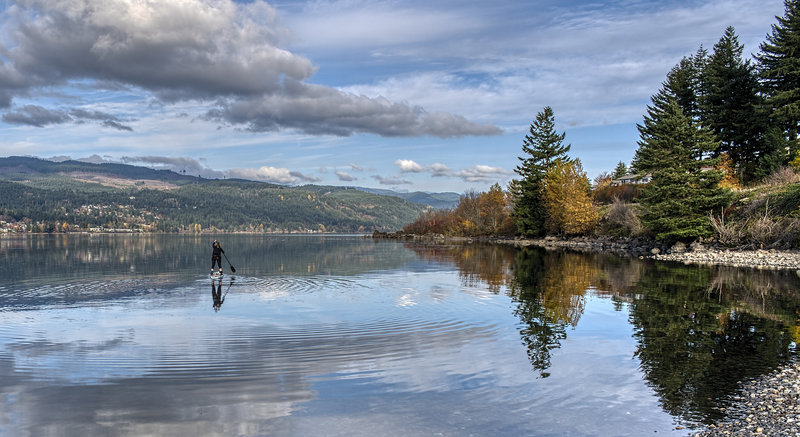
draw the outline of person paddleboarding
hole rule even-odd
[[[220,276],[223,274],[221,261],[224,251],[218,241],[214,240],[212,244],[212,258],[211,271],[211,275],[214,275],[214,268],[216,264],[218,267],[218,275]]]

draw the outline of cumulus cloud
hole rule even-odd
[[[452,171],[449,167],[444,164],[439,163],[435,163],[427,167],[430,172],[431,172],[432,176],[437,177],[450,176],[452,175]]]
[[[417,173],[423,171],[423,167],[414,161],[412,160],[397,159],[394,164],[400,168],[401,172],[412,172]]]
[[[351,182],[357,180],[357,178],[345,172],[341,171],[336,171],[335,173],[339,180],[340,181],[347,182]]]
[[[206,115],[207,119],[234,125],[240,125],[251,132],[263,132],[276,131],[282,128],[292,128],[310,134],[321,134],[341,136],[349,136],[360,133],[371,133],[387,137],[433,136],[443,138],[471,135],[498,135],[503,132],[494,125],[473,123],[462,116],[441,112],[429,112],[418,106],[411,106],[405,103],[395,103],[381,97],[374,98],[346,93],[335,89],[286,79],[280,92],[248,98],[231,99],[221,103],[220,107],[209,110]]]
[[[454,176],[453,172],[447,165],[440,163],[436,163],[426,166],[424,166],[412,160],[399,159],[394,162],[394,165],[400,168],[401,172],[406,173],[416,173],[427,172],[436,177]]]
[[[434,177],[452,177],[459,178],[467,182],[490,182],[512,174],[508,170],[498,167],[494,167],[486,165],[476,165],[472,167],[458,171],[454,171],[444,164],[440,163],[435,163],[430,165],[424,166],[412,160],[399,159],[394,162],[395,166],[399,167],[402,173],[428,173]]]
[[[225,173],[228,177],[283,184],[293,184],[300,181],[305,182],[318,182],[322,179],[312,176],[303,174],[303,173],[291,170],[287,168],[278,168],[271,166],[264,166],[257,168],[240,168],[227,170]]]
[[[483,165],[477,165],[470,168],[459,171],[454,175],[468,182],[489,182],[511,174],[509,171],[502,168]]]
[[[392,176],[386,177],[379,175],[373,175],[372,178],[376,180],[383,185],[390,185],[394,186],[399,185],[409,185],[413,183],[410,180],[404,179],[398,176]]]
[[[185,157],[142,156],[124,156],[119,159],[123,163],[133,165],[144,165],[151,168],[171,170],[180,173],[184,173],[192,175],[201,175],[208,178],[217,178],[225,176],[222,172],[213,170],[203,163],[196,159]]]
[[[290,32],[279,25],[276,11],[264,1],[240,3],[229,0],[140,1],[114,0],[30,0],[7,7],[0,17],[0,41],[3,61],[0,65],[0,107],[11,107],[14,98],[48,87],[92,83],[97,86],[126,86],[149,93],[165,103],[190,100],[211,102],[206,115],[207,119],[257,132],[293,129],[306,133],[345,136],[362,133],[390,136],[419,136],[454,137],[466,135],[498,135],[502,131],[493,125],[474,123],[461,116],[443,112],[430,112],[418,106],[391,102],[381,97],[367,97],[305,82],[317,70],[309,59],[281,48]],[[25,107],[14,109],[3,117],[8,122],[43,126],[87,120],[67,112]],[[102,118],[101,125],[123,130],[129,129],[114,118]]]

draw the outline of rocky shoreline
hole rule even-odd
[[[760,435],[771,436],[800,436],[800,361],[794,359],[790,364],[765,376],[753,381],[743,384],[741,393],[733,397],[734,405],[726,410],[727,419],[719,423],[711,425],[691,435],[697,437],[746,436]]]
[[[679,243],[669,246],[659,245],[644,239],[616,239],[581,237],[566,239],[551,237],[536,239],[480,237],[453,237],[435,234],[431,235],[389,234],[376,232],[372,237],[446,244],[451,243],[465,243],[486,242],[519,246],[534,246],[550,249],[560,248],[583,252],[608,253],[624,256],[633,256],[643,259],[652,259],[698,265],[719,265],[748,268],[780,270],[797,270],[800,275],[800,250],[760,249],[749,247],[727,248],[712,244],[708,245],[698,242],[687,245]]]

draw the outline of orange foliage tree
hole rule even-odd
[[[514,225],[510,217],[511,209],[508,193],[504,192],[499,184],[494,184],[487,193],[478,193],[474,191],[469,191],[462,196],[458,205],[452,210],[444,210],[430,211],[423,214],[414,222],[404,227],[403,232],[411,234],[440,234],[454,236],[490,236],[511,235],[514,231]]]

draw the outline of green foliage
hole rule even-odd
[[[425,208],[394,197],[376,195],[352,189],[320,186],[286,187],[256,182],[233,180],[226,181],[199,179],[174,189],[155,190],[138,187],[116,188],[71,180],[66,176],[53,173],[37,175],[25,183],[0,180],[0,211],[7,221],[32,223],[29,230],[62,231],[64,222],[71,229],[98,228],[152,230],[172,232],[206,230],[266,232],[318,231],[339,232],[363,232],[395,230],[414,220]]]
[[[770,195],[768,205],[772,206],[772,213],[779,216],[793,215],[800,216],[800,184],[795,183],[789,185]]]
[[[788,134],[788,138],[792,143],[792,148],[789,152],[789,156],[793,156],[797,147],[798,129],[800,122],[800,100],[798,96],[800,92],[800,30],[800,1],[794,0],[785,0],[785,15],[777,18],[778,24],[773,26],[771,34],[767,35],[767,40],[760,45],[761,52],[756,55],[759,66],[760,76],[765,89],[767,107],[774,122],[780,129]]]
[[[739,42],[733,27],[728,27],[705,64],[702,73],[702,94],[700,98],[702,117],[704,125],[708,126],[721,143],[717,153],[728,153],[744,182],[752,181],[759,154],[763,147],[763,136],[766,129],[767,120],[759,109],[763,103],[758,91],[759,85],[755,69],[749,62],[742,59],[743,46]]]
[[[525,136],[522,148],[526,155],[518,158],[521,162],[514,171],[522,177],[511,182],[510,189],[514,205],[513,217],[519,232],[527,236],[539,236],[544,235],[545,231],[546,214],[542,192],[545,173],[556,162],[569,160],[567,154],[571,146],[562,144],[566,133],[558,134],[555,130],[554,114],[550,107],[545,107],[536,117],[529,129],[529,134]]]
[[[620,178],[628,175],[628,169],[626,165],[623,161],[619,161],[616,167],[612,176],[613,179],[618,179]]]
[[[652,174],[652,180],[645,189],[641,200],[644,210],[642,221],[657,240],[667,242],[686,241],[714,235],[708,216],[711,211],[718,210],[729,202],[727,192],[718,186],[722,176],[721,172],[711,169],[713,162],[705,157],[717,147],[710,133],[686,117],[676,100],[669,98],[664,106],[650,106],[644,124],[639,126],[641,135],[640,146],[647,153],[637,153],[638,159],[637,168]]]
[[[787,360],[787,348],[792,340],[786,333],[786,325],[778,321],[760,317],[741,309],[744,305],[729,301],[731,292],[737,288],[731,284],[721,288],[727,292],[709,299],[709,283],[726,283],[718,278],[712,278],[712,270],[677,268],[664,264],[656,264],[638,279],[637,297],[631,305],[631,319],[637,344],[635,355],[641,362],[641,367],[649,384],[659,396],[663,409],[676,416],[713,422],[724,416],[714,405],[737,390],[737,381],[747,380],[770,371]],[[758,356],[758,360],[748,361],[742,360],[742,356]],[[773,290],[769,286],[756,302]],[[758,279],[752,273],[748,272],[748,281]],[[707,412],[704,418],[699,412]]]

